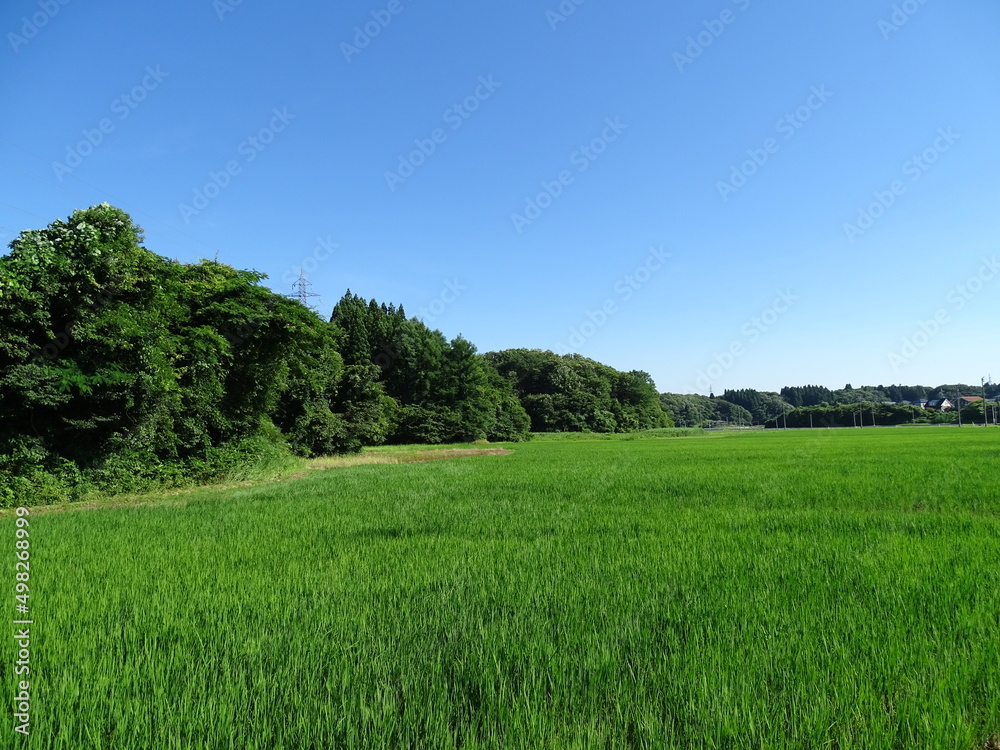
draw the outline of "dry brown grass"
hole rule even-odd
[[[307,469],[320,470],[374,464],[390,464],[413,463],[486,455],[506,455],[513,452],[503,448],[495,447],[493,448],[459,448],[428,450],[419,450],[399,452],[370,452],[352,455],[319,458],[310,460],[307,465]]]

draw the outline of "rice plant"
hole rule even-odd
[[[342,466],[284,482],[171,496],[143,504],[75,511],[31,513],[32,719],[29,738],[5,730],[3,746],[40,748],[241,748],[982,748],[1000,736],[1000,433],[983,429],[885,429],[753,433],[643,440],[550,440],[508,446],[512,454],[423,462]],[[3,685],[13,699],[15,645],[7,638],[2,651]],[[14,515],[0,519],[13,551]]]

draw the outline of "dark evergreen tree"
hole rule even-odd
[[[373,300],[367,303],[349,292],[335,307],[332,320],[344,330],[346,343],[340,348],[347,364],[376,364],[387,394],[398,408],[387,440],[397,443],[427,443],[460,442],[482,439],[524,440],[528,438],[527,415],[512,396],[508,385],[501,389],[489,376],[488,368],[471,343],[460,336],[449,343],[439,331],[433,331],[417,319],[407,320],[402,306],[382,305]]]

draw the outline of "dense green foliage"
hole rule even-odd
[[[781,398],[793,407],[813,406],[825,403],[836,403],[835,393],[826,387],[815,385],[794,387],[783,387],[780,392]]]
[[[901,385],[854,388],[849,384],[836,391],[813,385],[782,388],[780,394],[747,389],[726,391],[721,398],[750,411],[754,423],[774,427],[776,417],[782,417],[777,426],[799,427],[820,426],[853,426],[863,423],[885,425],[893,425],[906,423],[931,424],[959,422],[958,413],[922,408],[921,404],[931,399],[949,399],[954,405],[959,403],[956,393],[977,398],[985,390],[988,399],[996,399],[1000,392],[1000,386],[986,382],[985,386],[944,385],[933,388]],[[678,414],[685,414],[684,420],[691,424],[691,417],[703,413],[692,410],[692,400],[705,398],[662,394],[665,406],[672,409],[676,422]],[[962,421],[971,423],[984,421],[984,406],[974,402],[963,410]],[[992,424],[993,407],[987,412]],[[739,420],[726,420],[740,424]]]
[[[757,391],[753,389],[727,390],[722,395],[723,399],[743,408],[750,413],[755,424],[764,424],[788,412],[792,407],[784,401],[778,393]]]
[[[941,385],[928,391],[927,396],[928,399],[949,399],[954,401],[959,396],[981,396],[984,389],[987,400],[996,400],[1000,395],[1000,384],[990,383],[985,383],[985,387],[981,384],[953,384]]]
[[[997,404],[993,402],[984,402],[981,398],[963,406],[960,410],[960,417],[963,423],[985,423],[994,424],[999,415],[998,412]]]
[[[486,361],[510,384],[530,418],[532,430],[538,432],[569,431],[620,432],[673,426],[670,416],[662,407],[653,381],[647,373],[638,371],[624,373],[579,355],[557,355],[548,350],[510,349],[485,355]]]
[[[919,424],[941,424],[955,421],[955,415],[924,409],[910,405],[878,404],[844,404],[804,407],[788,412],[777,426],[791,428],[814,427],[844,427],[889,426],[912,423]],[[767,427],[775,427],[773,420]]]
[[[793,407],[840,404],[917,402],[945,398],[953,400],[959,395],[970,396],[980,396],[984,389],[983,385],[956,384],[942,385],[932,388],[927,386],[883,385],[854,388],[848,383],[844,389],[831,390],[822,386],[811,385],[781,388],[780,396]],[[986,382],[985,386],[986,398],[993,400],[1000,394],[1000,385]]]
[[[753,423],[753,416],[743,407],[720,398],[708,397],[698,394],[684,394],[662,393],[660,397],[663,408],[669,412],[675,425],[679,427],[703,427],[712,422],[725,422],[733,425],[748,426]]]
[[[448,343],[440,332],[431,330],[417,319],[407,319],[402,307],[380,304],[373,299],[367,303],[349,290],[334,308],[332,319],[345,333],[341,352],[348,365],[377,365],[387,393],[398,406],[389,440],[395,443],[448,443],[487,439],[491,441],[517,441],[529,438],[529,420],[507,381],[499,377],[484,358],[477,355],[474,345],[460,336]]]
[[[895,385],[885,386],[879,385],[876,390],[880,391],[885,396],[885,400],[896,402],[911,401],[918,401],[926,399],[931,389],[924,386],[911,386]]]
[[[66,222],[56,221],[48,229],[23,232],[0,263],[0,501],[43,501],[49,497],[106,487],[128,492],[150,483],[209,478],[248,461],[286,454],[284,440],[268,419],[290,378],[290,361],[321,322],[300,305],[260,287],[260,275],[209,262],[185,266],[157,256],[141,246],[142,233],[122,211],[105,205],[77,212]]]
[[[648,374],[619,372],[590,360],[537,353],[538,374],[511,364],[517,357],[508,351],[483,356],[461,335],[452,341],[405,314],[403,308],[364,300],[348,291],[327,322],[298,302],[265,288],[262,274],[207,261],[187,265],[155,255],[142,245],[142,232],[123,211],[102,203],[43,229],[24,231],[0,260],[0,505],[33,504],[103,492],[121,493],[285,470],[298,458],[348,452],[383,443],[444,443],[481,440],[518,441],[529,439],[531,430],[627,431],[670,426]]]
[[[789,412],[778,427],[843,427],[866,426],[890,426],[910,423],[923,425],[932,424],[981,424],[985,421],[992,425],[997,414],[994,409],[995,404],[978,399],[961,409],[961,416],[957,410],[942,411],[922,408],[913,405],[876,403],[825,405],[800,408]],[[984,421],[984,402],[986,417]],[[775,427],[773,422],[767,426]]]
[[[606,434],[517,445],[513,455],[312,472],[305,479],[221,492],[198,491],[141,507],[31,515],[33,597],[37,587],[45,623],[32,629],[33,735],[24,747],[189,750],[299,748],[555,749],[826,748],[981,748],[1000,733],[1000,564],[1000,495],[996,491],[997,434],[994,430],[897,429],[722,434],[704,438],[648,440]],[[12,665],[17,642],[7,637],[0,648],[0,662]],[[13,539],[13,518],[0,518],[4,538]],[[15,696],[12,670],[5,670],[3,690]]]

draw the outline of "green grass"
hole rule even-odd
[[[300,480],[173,496],[150,505],[57,513],[36,511],[31,515],[33,735],[25,742],[6,729],[2,745],[38,748],[262,748],[980,748],[1000,733],[1000,429],[747,432],[694,439],[545,441],[510,446],[513,455],[316,470]],[[5,639],[1,656],[5,690],[12,696],[12,641]],[[8,512],[0,522],[12,551],[14,522]]]
[[[643,440],[653,438],[700,437],[712,435],[699,428],[673,428],[656,428],[626,433],[564,432],[559,433],[545,432],[532,433],[532,439],[541,442],[578,442],[636,440]]]

